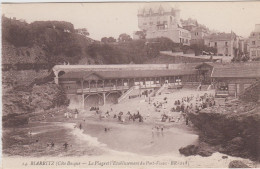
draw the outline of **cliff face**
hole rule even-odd
[[[2,102],[3,108],[3,126],[5,127],[12,126],[16,126],[24,124],[26,124],[30,115],[30,113],[37,111],[44,110],[48,110],[55,107],[55,106],[68,105],[68,101],[61,87],[55,84],[45,83],[47,84],[39,85],[34,85],[31,89],[27,91],[17,90],[12,90],[8,92],[4,92],[3,97],[3,104]]]
[[[241,100],[246,101],[256,102],[260,99],[259,95],[260,97],[260,82],[259,80],[253,84],[242,93],[239,97]]]
[[[236,156],[254,159],[255,160],[259,159],[260,142],[259,138],[260,132],[260,105],[256,103],[244,103],[240,101],[228,103],[223,107],[216,107],[209,109],[205,109],[198,113],[193,113],[189,114],[189,119],[200,132],[200,140],[214,146],[219,147],[217,151],[231,155]]]

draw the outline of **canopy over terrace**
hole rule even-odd
[[[191,69],[195,69],[195,67],[199,64],[197,63],[183,63],[181,64],[129,64],[109,65],[56,65],[53,67],[53,71],[55,75],[55,83],[58,84],[58,80],[61,75],[65,73],[72,72],[88,72],[93,71],[91,72],[110,71],[119,71],[126,70],[124,71],[135,70],[167,70],[169,69],[174,70],[183,69],[181,70]]]
[[[112,71],[87,71],[73,72],[69,72],[65,74],[58,78],[62,81],[65,80],[80,80],[78,79],[84,80],[88,80],[88,77],[92,74],[94,74],[98,76],[102,79],[121,79],[140,78],[146,78],[157,77],[176,76],[189,75],[193,75],[197,73],[197,70],[186,68],[188,69],[180,70],[169,70],[171,69],[165,70],[124,70],[116,71],[118,70]]]
[[[260,76],[260,61],[259,63],[247,64],[225,65],[227,66],[215,66],[213,69],[211,77],[214,78],[259,78]]]
[[[216,89],[216,95],[222,96],[220,95],[222,95],[226,97],[229,96],[233,96],[237,97],[237,96],[242,94],[242,93],[246,92],[247,88],[249,88],[260,79],[260,62],[250,62],[246,63],[242,63],[223,65],[215,65],[212,71],[211,78],[213,79]]]
[[[80,93],[84,90],[87,93],[93,89],[92,91],[99,91],[98,89],[104,91],[104,88],[112,90],[111,86],[112,87],[117,90],[125,90],[137,85],[150,88],[155,87],[153,85],[157,84],[156,88],[160,86],[165,83],[175,83],[177,79],[182,79],[185,81],[196,81],[197,69],[168,69],[166,70],[121,70],[99,71],[87,71],[69,72],[59,77],[59,83],[62,85],[66,92],[71,94],[76,93]]]
[[[197,69],[178,69],[156,70],[117,70],[83,71],[78,71],[68,72],[64,74],[59,77],[59,84],[64,88],[66,93],[71,96],[74,95],[82,95],[82,102],[84,108],[84,101],[89,95],[93,95],[95,94],[99,95],[103,95],[104,105],[106,102],[106,98],[109,94],[117,92],[122,96],[128,92],[132,91],[132,88],[138,87],[140,90],[152,90],[156,88],[161,88],[163,83],[173,84],[180,79],[184,78],[188,78],[196,80]]]

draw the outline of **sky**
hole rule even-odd
[[[90,34],[90,38],[97,40],[99,40],[103,37],[112,37],[117,38],[122,33],[126,33],[132,36],[134,31],[138,31],[138,22],[137,13],[139,8],[143,7],[147,3],[135,2],[129,3],[123,2],[125,3],[36,3],[2,4],[2,14],[8,17],[15,17],[18,19],[23,19],[27,22],[52,20],[65,21],[71,22],[75,28],[87,28]],[[246,37],[254,30],[255,24],[260,24],[260,2],[255,1],[247,2],[239,1],[241,2],[173,2],[169,3],[174,7],[177,7],[181,10],[180,15],[182,19],[194,18],[201,24],[205,24],[208,28],[228,33],[232,31],[241,36]]]

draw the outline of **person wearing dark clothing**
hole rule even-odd
[[[187,126],[189,121],[187,117],[186,116],[186,124]]]
[[[81,122],[79,126],[79,127],[81,131],[82,127]]]
[[[51,142],[51,146],[53,149],[54,145],[54,142]]]
[[[68,146],[68,143],[66,141],[63,145],[66,150]]]

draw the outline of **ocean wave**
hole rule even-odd
[[[71,134],[79,139],[87,142],[88,144],[88,145],[100,148],[103,148],[107,146],[107,145],[98,141],[98,138],[94,137],[91,136],[85,133],[84,132],[83,134],[84,130],[81,130],[78,128],[73,127],[77,124],[73,123],[64,123],[63,126],[71,129]]]

